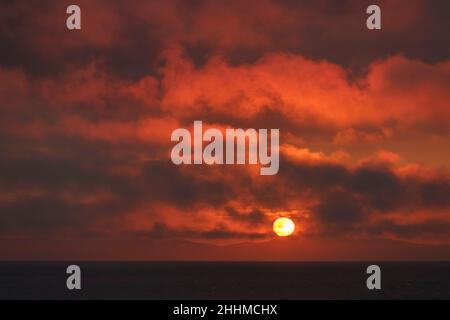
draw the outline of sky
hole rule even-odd
[[[442,0],[378,1],[278,1],[258,0],[206,1],[202,0],[172,1],[75,1],[81,8],[82,30],[70,31],[66,29],[66,2],[45,0],[34,3],[27,1],[1,1],[0,11],[0,260],[446,260],[450,257],[450,47],[446,33],[450,28],[450,2]],[[192,127],[194,119],[203,121],[204,126],[218,128],[280,128],[280,167],[277,176],[261,176],[255,165],[174,165],[170,160],[172,130]],[[294,235],[283,239],[275,235],[271,224],[279,216],[288,216],[297,223]],[[366,7],[376,2],[382,10],[382,30],[366,29]]]

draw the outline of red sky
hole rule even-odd
[[[82,31],[67,31],[65,24],[65,3],[47,0],[33,5],[26,1],[2,2],[0,11],[0,260],[67,259],[271,260],[450,259],[450,48],[444,32],[450,29],[449,1],[377,1],[382,10],[382,31],[368,31],[365,25],[367,1],[177,1],[76,1],[82,12]],[[171,131],[180,127],[190,128],[194,120],[202,120],[205,126],[221,128],[280,128],[280,172],[274,176],[261,176],[254,166],[175,166],[170,162]],[[288,215],[298,224],[295,235],[287,239],[276,238],[271,228],[274,218]]]

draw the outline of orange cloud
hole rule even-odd
[[[370,34],[360,25],[364,4],[344,5],[337,10],[333,1],[322,0],[313,3],[261,1],[256,7],[252,1],[209,2],[159,1],[137,1],[132,7],[116,1],[81,1],[84,22],[81,33],[67,33],[63,6],[44,1],[40,8],[10,2],[0,5],[0,38],[10,50],[1,51],[0,84],[0,211],[5,218],[0,227],[1,239],[55,238],[90,239],[97,244],[127,238],[122,255],[133,251],[129,243],[179,241],[206,245],[248,242],[249,246],[273,241],[270,225],[276,215],[291,215],[300,225],[301,231],[291,246],[298,248],[298,241],[312,243],[346,243],[340,250],[348,253],[354,250],[344,241],[377,239],[449,245],[450,182],[449,151],[450,52],[440,37],[449,22],[438,14],[446,4],[431,6],[425,1],[413,1],[406,7],[393,1],[382,1],[384,33]],[[193,120],[202,120],[205,128],[280,128],[281,156],[279,175],[262,178],[252,166],[174,166],[169,159],[172,129],[191,128]],[[421,37],[404,33],[409,29],[421,30]],[[212,256],[210,248],[202,256]]]

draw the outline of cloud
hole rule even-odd
[[[225,210],[229,217],[231,221],[237,221],[240,223],[244,223],[250,226],[250,227],[259,226],[263,224],[270,224],[271,220],[265,213],[258,209],[254,209],[249,212],[243,212],[236,209],[232,207],[225,207]]]
[[[442,215],[438,218],[433,211],[448,212],[449,208],[448,199],[450,195],[448,184],[448,180],[443,181],[439,178],[432,177],[426,178],[410,175],[406,177],[399,176],[389,167],[376,165],[372,166],[367,164],[353,168],[348,168],[343,165],[326,163],[321,164],[285,163],[279,173],[286,179],[284,188],[291,191],[293,195],[299,197],[301,203],[304,197],[316,200],[310,205],[305,208],[311,212],[312,219],[311,223],[319,229],[319,234],[326,235],[354,235],[372,232],[376,229],[382,232],[386,221],[396,225],[395,216],[400,216],[403,221],[414,220],[414,216],[425,211],[425,216],[431,220],[440,221],[445,225],[448,221],[442,220]],[[395,233],[396,228],[392,228],[391,233],[401,238],[401,232]],[[417,234],[421,234],[418,221],[417,226]],[[377,224],[379,219],[384,219],[385,223]],[[425,227],[422,234],[430,234]],[[283,192],[279,192],[278,196],[282,196]]]
[[[139,140],[152,143],[162,141],[167,132],[181,124],[188,125],[197,119],[220,126],[280,128],[285,135],[310,139],[325,138],[332,139],[338,145],[349,147],[363,143],[379,144],[396,139],[421,135],[429,137],[446,136],[449,116],[446,101],[450,100],[447,88],[450,81],[450,70],[448,61],[432,65],[398,56],[371,64],[367,75],[352,82],[348,81],[348,72],[340,66],[326,62],[317,62],[298,55],[286,54],[270,54],[252,65],[231,66],[220,58],[214,58],[201,68],[197,68],[176,49],[170,49],[160,80],[151,76],[135,81],[126,81],[108,73],[100,66],[92,64],[64,76],[45,80],[28,78],[21,71],[13,69],[0,69],[0,80],[5,84],[3,97],[5,106],[2,110],[4,130],[9,134],[39,135],[42,139],[60,131],[70,136],[77,135],[100,140]],[[21,127],[9,125],[11,121],[20,121]],[[24,113],[20,117],[16,116],[19,109]],[[30,105],[40,112],[31,112]]]
[[[362,69],[373,60],[386,57],[399,52],[408,52],[409,56],[429,62],[435,62],[449,56],[449,50],[440,37],[440,31],[449,29],[449,21],[443,13],[449,11],[448,2],[444,0],[434,1],[432,5],[424,0],[409,1],[407,5],[401,5],[391,0],[384,0],[377,3],[383,10],[383,33],[371,33],[365,28],[366,9],[369,4],[364,2],[343,4],[334,0],[324,0],[313,2],[260,0],[256,8],[253,1],[228,1],[226,5],[218,1],[200,1],[190,2],[175,0],[163,1],[134,1],[133,6],[125,5],[122,1],[82,0],[77,2],[82,11],[82,32],[69,33],[65,27],[65,3],[55,3],[48,0],[35,7],[21,2],[6,2],[1,5],[1,41],[11,49],[2,51],[1,59],[8,66],[22,66],[35,75],[56,74],[68,67],[66,62],[69,57],[72,66],[81,66],[92,60],[103,61],[109,70],[123,77],[134,78],[155,72],[160,52],[173,43],[183,45],[193,60],[202,65],[212,55],[223,55],[233,64],[252,63],[271,52],[290,52]],[[413,35],[410,30],[421,30]]]
[[[448,235],[450,231],[450,222],[445,220],[429,219],[429,220],[413,223],[398,223],[391,221],[382,221],[372,228],[368,228],[369,232],[379,235],[382,234],[388,234],[394,237],[394,238],[407,239],[414,242],[431,243],[438,243],[443,240],[444,242],[448,242]]]
[[[215,240],[238,239],[250,240],[259,239],[264,239],[268,237],[268,235],[264,233],[252,232],[241,232],[230,230],[225,227],[217,227],[213,229],[206,230],[183,229],[179,230],[171,229],[163,223],[156,222],[152,230],[141,235],[147,237],[160,239],[169,238],[174,239],[180,238],[184,239],[203,240]]]
[[[395,220],[390,220],[392,214],[408,219],[425,210],[430,219],[440,220],[430,209],[448,212],[450,195],[449,180],[433,177],[425,178],[416,175],[400,176],[387,166],[365,164],[351,168],[343,164],[325,161],[305,162],[293,162],[286,158],[278,176],[271,178],[270,184],[260,184],[259,177],[244,168],[240,170],[218,167],[177,167],[166,161],[146,161],[133,165],[139,171],[131,176],[127,170],[107,170],[115,164],[115,160],[108,159],[96,164],[98,158],[94,157],[83,165],[78,162],[41,158],[20,162],[16,159],[2,159],[2,174],[1,193],[6,195],[0,203],[3,220],[2,235],[27,232],[27,235],[49,233],[72,235],[79,233],[105,236],[112,233],[143,233],[149,236],[158,236],[157,219],[167,227],[162,234],[166,238],[205,240],[264,238],[262,234],[267,236],[274,216],[292,208],[309,212],[306,220],[298,216],[310,236],[352,236],[367,233],[375,234],[375,230],[402,237],[402,232],[396,233],[396,228],[383,228],[389,223],[394,224]],[[120,222],[132,216],[134,212],[140,212],[155,227],[148,228],[145,223],[136,228]],[[175,212],[168,215],[157,212],[166,210],[161,205]],[[248,233],[248,228],[255,232]],[[385,222],[378,223],[379,218]]]
[[[450,56],[448,45],[439,38],[450,22],[441,12],[448,12],[448,1],[438,1],[432,6],[424,1],[412,1],[406,6],[383,0],[383,34],[368,33],[363,25],[365,6],[326,0],[315,2],[263,1],[256,7],[250,1],[230,1],[227,5],[212,1],[136,1],[132,7],[117,1],[81,1],[84,22],[81,33],[70,33],[65,28],[65,6],[44,1],[40,7],[10,2],[0,4],[0,39],[8,49],[0,52],[0,236],[4,239],[19,237],[75,237],[117,239],[125,235],[135,239],[176,239],[200,242],[249,242],[270,239],[272,221],[275,217],[289,213],[298,223],[302,239],[349,238],[392,238],[415,242],[450,243],[446,234],[450,207],[449,144]],[[281,133],[281,158],[279,175],[261,178],[254,166],[175,166],[170,161],[170,132],[179,127],[189,128],[194,120],[202,120],[205,126],[221,128],[279,128]],[[410,29],[420,30],[412,36]]]

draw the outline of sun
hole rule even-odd
[[[281,218],[276,219],[273,225],[273,229],[276,234],[281,237],[284,237],[289,236],[293,233],[295,229],[295,225],[293,221],[289,218],[285,217],[281,217]]]

